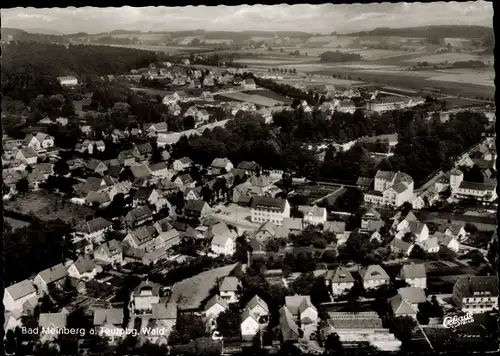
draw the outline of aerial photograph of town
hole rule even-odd
[[[493,7],[490,1],[465,2],[154,7],[8,8],[1,11],[2,163],[4,354],[28,356],[293,355],[434,355],[497,354],[499,347],[496,135]]]

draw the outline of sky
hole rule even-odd
[[[395,28],[434,25],[476,25],[492,27],[493,8],[492,3],[484,1],[471,1],[469,2],[395,3],[367,4],[280,5],[224,6],[150,7],[136,8],[132,7],[110,8],[75,7],[42,9],[32,8],[22,8],[2,9],[1,13],[2,27],[25,29],[45,29],[65,34],[80,32],[95,33],[106,32],[118,29],[148,31],[176,31],[202,29],[209,31],[238,31],[251,30],[274,31],[300,31],[314,33],[345,33],[371,30],[378,27],[390,27]]]

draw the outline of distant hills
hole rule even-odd
[[[438,25],[436,26],[429,26],[405,28],[377,28],[373,30],[347,34],[349,36],[388,36],[411,37],[436,38],[436,37],[443,38],[455,38],[476,39],[480,39],[486,36],[493,34],[493,29],[488,27],[480,26],[452,25]]]

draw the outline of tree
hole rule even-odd
[[[189,314],[183,314],[179,316],[179,317],[174,330],[172,332],[169,337],[169,342],[173,344],[186,344],[195,339],[202,337],[206,335],[206,327],[204,322],[202,318],[198,316]]]
[[[414,234],[410,232],[408,232],[402,237],[402,241],[412,244],[415,243],[416,238]]]
[[[20,193],[24,194],[29,192],[29,183],[27,179],[25,178],[21,178],[16,184],[16,190]]]
[[[403,348],[408,347],[412,337],[413,331],[417,325],[416,321],[412,317],[408,316],[403,316],[401,317],[393,317],[388,320],[389,329],[402,343]]]
[[[409,257],[413,259],[419,259],[423,260],[428,259],[429,256],[427,252],[424,250],[418,245],[414,245],[411,250]]]
[[[484,257],[480,251],[476,250],[470,250],[465,256],[471,260],[469,263],[471,266],[478,266],[484,262]]]
[[[223,336],[227,338],[234,338],[240,336],[240,315],[238,311],[230,307],[229,309],[221,313],[217,318],[217,329],[221,334]]]
[[[333,332],[327,336],[324,346],[326,354],[342,355],[344,352],[343,346],[337,333]]]
[[[334,209],[337,210],[344,211],[352,213],[357,211],[363,200],[363,193],[357,188],[348,188],[345,193],[338,197],[335,203]]]
[[[474,234],[478,232],[478,230],[477,226],[471,223],[466,223],[464,227],[464,228],[467,233]]]
[[[196,123],[194,117],[192,116],[188,116],[183,119],[183,124],[184,130],[189,130],[194,128]]]

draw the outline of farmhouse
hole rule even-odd
[[[3,300],[5,311],[22,311],[24,303],[31,300],[36,300],[37,296],[36,290],[31,281],[27,280],[22,281],[17,283],[6,288],[4,293]]]

